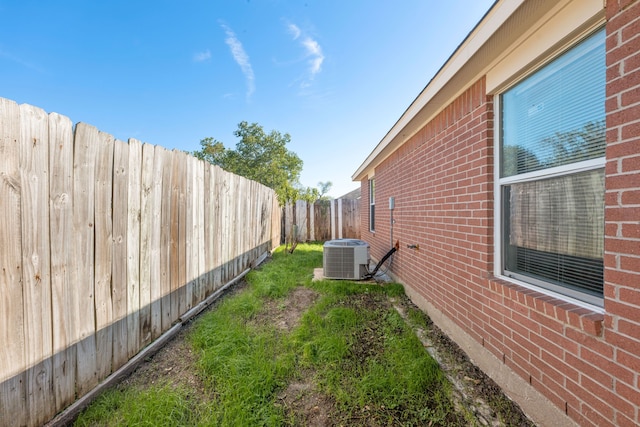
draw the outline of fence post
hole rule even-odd
[[[337,216],[338,224],[338,233],[339,237],[338,238],[342,239],[343,237],[343,202],[342,198],[337,200],[338,206],[338,212]]]
[[[308,222],[309,238],[310,241],[316,241],[315,230],[315,213],[316,203],[315,203],[308,205],[308,214],[309,218]]]
[[[331,199],[330,204],[330,220],[331,238],[332,240],[336,239],[335,220],[335,205],[336,201]]]

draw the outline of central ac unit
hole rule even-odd
[[[368,273],[369,260],[369,244],[361,240],[355,239],[338,239],[325,242],[323,246],[323,274],[325,278],[334,279],[343,279],[360,280]]]

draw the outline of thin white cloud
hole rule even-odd
[[[198,52],[193,56],[193,60],[196,62],[203,62],[207,61],[211,59],[211,53],[208,49],[202,52]]]
[[[237,64],[239,65],[246,80],[247,84],[247,98],[250,98],[255,90],[255,76],[250,61],[249,57],[246,53],[241,43],[238,39],[233,31],[225,24],[220,24],[225,31],[226,35],[225,43],[229,46],[232,55]]]
[[[301,41],[311,59],[308,61],[310,65],[310,69],[309,70],[312,78],[321,71],[321,68],[324,61],[324,56],[322,50],[320,46],[316,41],[308,37]]]
[[[299,27],[298,27],[294,24],[288,24],[287,28],[290,34],[292,35],[293,39],[294,40],[298,39],[301,34],[301,31]]]
[[[292,23],[287,23],[287,30],[294,41],[298,41],[304,50],[308,65],[307,75],[299,86],[303,89],[310,86],[311,82],[317,74],[321,72],[323,63],[325,59],[322,49],[319,43],[311,37],[304,35],[302,30],[296,25]]]
[[[40,73],[44,73],[44,71],[41,67],[30,62],[26,61],[19,57],[18,57],[7,51],[3,50],[2,46],[0,46],[0,58],[3,58],[12,62],[14,62],[24,67]]]

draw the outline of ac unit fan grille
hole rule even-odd
[[[328,277],[354,278],[354,251],[352,247],[334,247],[330,248],[326,248],[326,256],[325,275]]]

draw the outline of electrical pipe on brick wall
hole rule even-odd
[[[376,266],[372,272],[368,272],[363,278],[364,280],[368,279],[373,278],[385,261],[398,250],[399,250],[399,241],[396,241],[396,243],[388,253],[384,255],[384,256]]]

